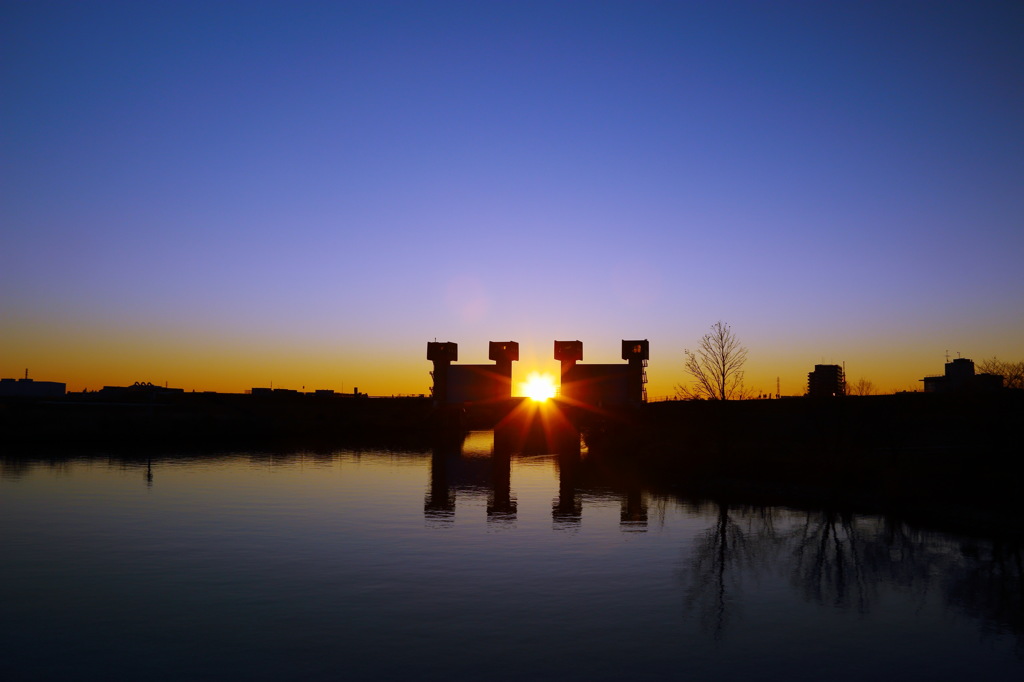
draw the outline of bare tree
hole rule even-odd
[[[742,368],[747,356],[747,349],[742,346],[728,324],[719,321],[712,326],[710,332],[703,337],[695,351],[685,350],[685,369],[694,379],[692,386],[677,385],[677,392],[680,397],[694,399],[726,400],[744,397],[745,391],[743,384],[744,374]]]
[[[873,382],[860,377],[856,382],[847,385],[847,395],[864,396],[873,395],[875,392],[875,387]]]
[[[1004,376],[1004,386],[1008,388],[1024,388],[1024,362],[1020,362],[1014,363],[993,358],[979,362],[976,369],[981,373],[986,373]]]

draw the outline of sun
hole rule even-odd
[[[528,376],[526,381],[522,383],[520,389],[522,394],[538,402],[543,402],[555,396],[556,392],[554,381],[550,375],[536,372],[531,372]]]

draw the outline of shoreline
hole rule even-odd
[[[1019,453],[1019,437],[1024,431],[1024,391],[1005,391],[998,394],[950,395],[906,394],[821,400],[802,398],[721,403],[680,401],[646,404],[639,409],[599,414],[569,414],[588,447],[579,469],[620,485],[639,485],[655,493],[676,496],[829,507],[922,518],[1024,536],[1024,511],[1018,506],[1024,479],[1024,460]],[[579,437],[551,426],[556,422],[519,409],[523,402],[515,400],[473,413],[439,414],[427,397],[375,398],[201,394],[146,396],[112,402],[75,394],[62,400],[0,400],[0,427],[5,435],[0,452],[7,463],[98,456],[132,459],[248,451],[291,453],[303,450],[327,453],[341,449],[376,449],[456,453],[466,428],[494,426],[504,416],[495,441],[503,456],[528,450],[579,459]]]

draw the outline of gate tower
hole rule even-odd
[[[428,342],[427,359],[433,362],[435,368],[431,373],[433,380],[432,395],[435,400],[442,404],[448,401],[448,373],[451,363],[458,360],[458,344],[453,342]]]
[[[572,341],[554,341],[554,359],[561,361],[561,375],[563,382],[567,373],[575,364],[583,359],[583,346],[582,342],[578,340]]]
[[[499,373],[503,376],[507,377],[511,382],[512,366],[512,362],[519,361],[519,346],[518,342],[511,341],[503,342],[497,342],[491,341],[489,344],[489,359],[495,362]]]
[[[627,360],[631,369],[630,382],[631,380],[630,395],[643,402],[647,403],[647,396],[646,385],[647,381],[646,370],[649,358],[649,340],[643,340],[622,340],[622,359]]]

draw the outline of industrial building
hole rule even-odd
[[[66,390],[66,384],[62,382],[38,381],[26,377],[21,379],[6,378],[0,379],[0,397],[17,397],[48,398],[65,396]]]

